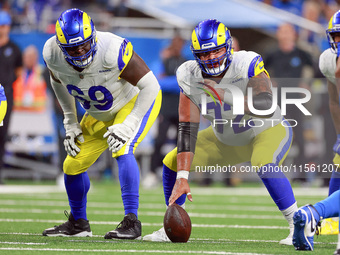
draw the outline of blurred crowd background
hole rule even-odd
[[[303,165],[304,171],[286,174],[292,181],[304,185],[328,186],[329,171],[320,172],[308,170],[312,164],[329,167],[332,163],[333,153],[332,149],[336,136],[329,110],[327,85],[318,68],[318,59],[321,53],[329,47],[325,31],[332,15],[340,9],[340,0],[199,0],[193,1],[177,0],[8,0],[0,0],[0,32],[1,37],[2,15],[7,12],[10,16],[10,39],[19,46],[22,53],[23,70],[12,85],[14,102],[3,154],[3,163],[0,167],[0,184],[12,179],[58,179],[62,172],[62,162],[66,154],[62,143],[65,134],[62,123],[62,113],[49,84],[49,78],[42,59],[42,49],[45,41],[54,34],[56,20],[64,10],[75,7],[86,11],[92,18],[97,30],[112,32],[131,41],[135,50],[144,60],[158,78],[163,91],[163,107],[156,123],[136,152],[141,168],[142,183],[145,188],[152,188],[161,185],[162,157],[176,145],[178,114],[178,99],[179,91],[175,75],[177,67],[185,61],[193,58],[189,48],[191,32],[197,23],[206,18],[215,18],[224,23],[231,31],[234,50],[250,50],[261,54],[275,86],[291,86],[307,88],[313,96],[306,106],[313,116],[303,116],[298,109],[288,109],[288,117],[298,120],[299,124],[294,130],[294,143],[285,164]],[[193,173],[190,178],[201,185],[210,185],[218,183],[229,186],[237,186],[241,182],[259,181],[255,173],[232,174],[224,173]],[[107,151],[89,170],[89,174],[92,178],[112,180],[116,178],[117,167]],[[85,112],[78,106],[79,118]],[[208,124],[202,120],[201,129]]]

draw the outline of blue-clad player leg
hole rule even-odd
[[[293,219],[294,221],[294,225],[293,244],[296,250],[314,250],[314,236],[316,232],[319,223],[321,219],[325,219],[327,218],[340,216],[339,215],[340,189],[331,195],[325,199],[317,203],[313,206],[311,205],[307,205],[300,208],[298,210],[294,215]]]

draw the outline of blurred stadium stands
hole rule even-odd
[[[286,22],[292,23],[301,31],[305,30],[314,34],[316,39],[312,42],[308,42],[306,38],[300,38],[299,43],[304,49],[313,53],[317,64],[319,54],[328,46],[324,32],[329,13],[338,8],[335,1],[313,0],[322,7],[322,12],[319,20],[315,21],[303,17],[304,3],[311,1],[294,0],[288,1],[226,0],[96,0],[33,0],[29,1],[7,0],[0,3],[2,9],[6,9],[11,13],[13,20],[11,38],[23,49],[32,44],[36,45],[41,53],[45,41],[54,34],[54,25],[61,12],[67,9],[76,7],[88,12],[94,21],[97,30],[112,32],[127,38],[133,43],[134,49],[152,69],[159,62],[159,53],[169,42],[175,33],[179,31],[182,37],[188,41],[183,53],[188,59],[193,59],[189,48],[191,32],[194,26],[200,21],[207,18],[215,18],[226,24],[230,28],[231,32],[240,42],[241,49],[253,50],[263,55],[276,44],[275,35],[275,30],[279,24]],[[316,91],[314,103],[316,104],[315,108],[323,104],[321,101],[327,91],[321,81],[315,84]],[[144,145],[147,150],[141,150],[147,158],[152,152],[152,137],[147,139],[149,144]],[[299,11],[292,13],[284,2],[295,4],[300,7]],[[316,134],[322,133],[323,125],[315,112],[317,129]],[[312,142],[324,147],[323,135]],[[148,168],[148,162],[144,160],[144,168]],[[271,5],[263,3],[271,1]],[[315,43],[317,50],[311,45]],[[323,9],[328,7],[328,13]],[[39,62],[43,63],[41,55]],[[28,125],[36,125],[32,122]],[[105,168],[105,164],[99,168]]]

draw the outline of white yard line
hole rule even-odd
[[[247,211],[254,211],[277,212],[278,210],[274,204],[267,206],[259,206],[241,205],[237,205],[223,204],[218,205],[197,205],[191,204],[187,206],[187,210],[193,210],[197,209],[202,210],[214,210],[219,211],[217,210],[225,211],[229,210],[242,211],[240,210]],[[27,205],[31,206],[52,207],[52,206],[57,207],[63,207],[68,208],[69,206],[68,202],[65,198],[65,201],[36,200],[20,200],[0,199],[0,205],[6,205],[27,206]],[[95,202],[88,201],[87,208],[118,208],[122,210],[123,207],[122,203]],[[147,209],[157,209],[164,210],[164,214],[166,209],[165,204],[159,203],[140,203],[140,208]]]
[[[212,243],[212,242],[221,244],[227,242],[251,242],[272,243],[278,243],[278,240],[263,240],[255,239],[257,240],[237,239],[225,239],[197,238],[190,238],[188,242],[197,241],[203,242]],[[74,242],[80,242],[87,243],[85,242],[94,243],[110,243],[114,242],[125,243],[137,242],[140,243],[140,241],[130,240],[119,240],[113,239],[109,241],[107,240],[93,240],[89,238],[83,239],[84,238],[78,239],[70,239],[75,237],[67,237],[67,241]],[[27,233],[9,232],[5,233],[0,231],[0,235],[11,235],[32,236],[41,236],[41,234],[33,233]],[[34,245],[40,245],[38,244],[44,245],[48,243],[31,243],[9,242],[0,242],[1,243],[21,244]],[[92,237],[103,238],[103,235],[92,235]],[[327,244],[337,244],[337,242],[330,242]],[[314,242],[314,244],[322,244],[322,242]]]
[[[65,192],[65,188],[57,185],[0,185],[0,194],[12,194],[31,193],[63,193]]]
[[[179,254],[208,254],[229,255],[266,255],[268,254],[250,253],[240,253],[217,251],[188,251],[178,250],[174,251],[166,250],[134,250],[112,249],[71,249],[49,248],[15,248],[11,247],[9,248],[0,248],[0,250],[8,250],[29,251],[54,251],[75,252],[80,252],[101,253],[111,253],[115,252],[128,253],[143,253],[141,254],[150,253],[158,253]]]
[[[239,187],[232,188],[198,187],[192,187],[191,191],[193,195],[208,196],[214,195],[217,196],[250,196],[248,197],[257,196],[268,196],[268,191],[264,187],[246,188],[237,188]],[[0,185],[0,194],[10,194],[43,193],[65,193],[65,188],[57,185]],[[319,188],[304,187],[300,188],[293,188],[295,196],[321,196],[328,197],[328,188]]]
[[[257,219],[284,220],[284,217],[280,215],[279,216],[271,215],[253,215],[231,214],[227,214],[221,213],[223,214],[207,213],[194,213],[190,212],[190,218],[208,218],[237,219]],[[0,208],[0,213],[20,213],[27,214],[25,213],[40,214],[61,214],[61,210],[36,209],[26,209],[4,208]],[[114,211],[114,210],[110,211],[98,210],[92,211],[94,210],[87,210],[87,213],[93,215],[123,215],[121,210]],[[142,211],[138,213],[141,216],[155,216],[164,217],[165,212],[153,212],[155,211],[147,212]],[[256,211],[256,207],[255,208]]]
[[[36,243],[28,242],[30,243],[24,242],[6,242],[0,241],[0,244],[10,244],[17,245],[15,244],[26,245],[46,245],[49,243]]]
[[[210,188],[195,187],[191,188],[191,190],[192,195],[209,196],[213,195],[218,196],[250,196],[248,197],[257,196],[269,196],[268,193],[267,189],[265,187],[251,188]],[[327,197],[328,195],[328,188],[324,187],[325,188],[319,188],[303,187],[301,188],[293,188],[294,194],[296,196],[322,196]]]
[[[288,225],[287,227],[281,226],[262,226],[264,225],[258,226],[240,225],[208,224],[192,224],[192,227],[211,228],[233,228],[254,229],[289,229]],[[62,223],[65,221],[63,220],[49,220],[27,219],[18,219],[0,218],[0,222],[5,222],[26,223],[49,223],[53,224]],[[119,222],[111,221],[91,221],[91,225],[115,225],[119,224]],[[163,223],[153,223],[143,222],[143,226],[159,226],[159,227],[163,226]]]

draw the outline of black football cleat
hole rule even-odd
[[[69,220],[64,223],[58,226],[44,230],[42,234],[44,235],[42,236],[62,236],[71,237],[69,236],[76,237],[83,237],[92,236],[92,232],[90,228],[89,221],[84,219],[81,219],[75,220],[72,214],[68,214],[68,213],[65,209],[64,214],[68,219]]]
[[[335,255],[340,255],[340,249],[338,249],[332,254]]]
[[[115,238],[116,239],[135,239],[140,240],[141,238],[141,230],[142,228],[141,223],[137,218],[135,214],[132,213],[128,213],[124,218],[122,222],[120,222],[116,229],[111,231],[107,232],[104,237],[106,239],[111,239]]]

